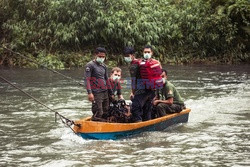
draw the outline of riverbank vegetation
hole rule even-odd
[[[142,48],[145,44],[151,44],[155,50],[155,57],[163,63],[185,64],[194,63],[222,63],[226,64],[243,63],[250,63],[250,44],[249,40],[250,34],[250,4],[248,0],[140,0],[2,0],[0,3],[0,39],[1,45],[34,59],[41,63],[55,68],[82,67],[88,61],[92,59],[92,52],[96,46],[104,46],[108,51],[108,62],[113,65],[124,63],[121,56],[125,46],[134,46],[137,51],[137,56],[140,57]],[[26,59],[21,58],[16,54],[7,50],[2,47],[0,50],[0,64],[5,65],[28,67],[35,66]]]

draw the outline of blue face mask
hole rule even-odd
[[[151,54],[149,53],[144,53],[144,55],[143,55],[145,59],[150,59],[151,58]]]
[[[103,58],[97,57],[96,60],[96,62],[100,63],[100,64],[104,62],[105,58]]]

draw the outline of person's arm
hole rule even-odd
[[[160,99],[160,95],[159,92],[160,94],[159,89],[157,89],[156,92],[156,94],[154,98],[153,99],[153,103],[152,101],[153,105],[157,105],[158,103],[157,99],[158,101]]]
[[[161,96],[165,96],[166,98],[166,100],[158,100],[158,99],[154,101],[153,100],[153,105],[158,105],[159,103],[163,103],[171,105],[173,104],[173,100],[174,96],[173,93],[173,89],[169,87],[166,89],[166,92],[163,92]],[[157,90],[157,91],[157,95],[159,98],[160,94],[159,90]]]
[[[134,97],[136,89],[137,89],[137,79],[139,79],[140,74],[140,70],[139,63],[138,61],[136,65],[138,65],[133,69],[131,70],[134,70],[132,74],[131,72],[131,90],[130,99],[132,99]]]
[[[91,79],[92,69],[90,64],[87,64],[85,68],[85,85],[88,95],[88,100],[92,102],[94,101],[94,96],[92,92],[91,85]]]
[[[159,90],[160,89],[157,89],[155,94],[155,98],[154,96],[153,101],[158,100],[160,99]]]
[[[118,99],[121,100],[119,99],[124,99],[122,95],[118,95]]]
[[[131,78],[131,88],[130,99],[131,101],[134,97],[137,85],[136,81],[137,83],[137,81],[135,77],[133,78]]]
[[[117,83],[117,91],[118,99],[124,99],[122,95],[121,86],[121,82],[119,80]]]
[[[162,68],[162,66],[160,62],[158,61],[160,65],[161,70]]]
[[[166,100],[156,100],[152,103],[155,105],[158,105],[159,103],[163,103],[171,105],[173,104],[173,97],[171,97]]]
[[[112,88],[109,78],[108,79],[107,67],[105,67],[105,76],[104,77],[105,79],[108,92],[109,95],[113,98],[114,98],[114,94]]]
[[[131,74],[131,94],[134,94],[135,92],[137,83],[135,82],[137,82],[136,75]]]

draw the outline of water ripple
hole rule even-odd
[[[0,166],[94,166],[98,167],[143,166],[171,166],[175,167],[184,166],[250,166],[250,132],[249,130],[250,118],[249,100],[250,96],[250,81],[248,68],[238,67],[231,67],[229,71],[227,67],[210,67],[203,66],[185,67],[174,67],[168,66],[167,68],[170,72],[170,79],[177,87],[180,92],[183,96],[187,107],[192,109],[188,123],[178,125],[159,132],[146,132],[133,137],[115,141],[110,140],[104,141],[90,140],[86,140],[76,135],[68,128],[58,121],[56,124],[54,121],[54,114],[21,93],[5,84],[0,84],[0,103],[1,107],[0,116],[0,140],[1,144],[0,149]],[[19,86],[45,104],[71,119],[77,119],[92,115],[91,106],[87,99],[87,95],[84,88],[70,85],[69,82],[44,71],[20,70],[4,70],[2,74],[7,76]],[[68,73],[76,75],[80,78],[83,73],[84,69]],[[130,90],[124,89],[124,96],[127,100]]]

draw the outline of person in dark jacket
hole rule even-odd
[[[106,57],[106,52],[105,48],[99,47],[95,49],[95,56],[94,60],[91,61],[86,64],[85,69],[85,85],[87,90],[88,96],[88,100],[93,103],[92,104],[92,114],[93,112],[92,120],[95,121],[105,121],[105,115],[107,115],[109,106],[109,97],[110,95],[113,99],[113,94],[112,89],[108,89],[110,84],[108,78],[108,74],[106,64],[105,66],[104,61]]]
[[[124,58],[125,62],[129,64],[129,69],[131,80],[131,90],[130,99],[132,100],[134,97],[135,93],[139,93],[137,89],[137,80],[140,79],[140,75],[139,66],[140,59],[137,59],[135,56],[135,51],[133,47],[126,47],[124,50]]]
[[[131,110],[133,122],[138,122],[150,120],[151,118],[152,101],[155,96],[155,87],[149,88],[148,85],[150,84],[145,83],[146,79],[148,81],[150,80],[150,76],[143,78],[141,77],[146,73],[143,73],[142,69],[147,62],[151,62],[152,61],[157,62],[151,66],[153,67],[149,66],[145,67],[145,71],[148,71],[148,68],[152,68],[157,67],[160,69],[159,77],[160,77],[161,71],[161,66],[160,62],[156,61],[157,60],[151,58],[153,54],[153,50],[151,46],[148,45],[144,47],[143,52],[144,59],[140,59],[133,62],[132,60],[130,68],[132,68],[133,67],[131,75],[132,85],[132,92],[131,96],[133,96],[132,101],[132,110]],[[125,62],[127,58],[131,60],[133,58],[133,54],[131,54],[129,49],[125,49]]]

